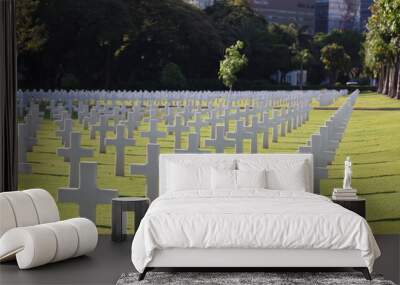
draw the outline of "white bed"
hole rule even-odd
[[[348,267],[360,268],[368,279],[372,269],[374,261],[381,253],[366,221],[356,214],[341,207],[322,196],[313,194],[313,156],[308,154],[165,154],[160,156],[159,165],[160,169],[159,190],[160,197],[153,202],[141,223],[132,243],[132,262],[143,278],[148,269],[159,267],[235,267],[239,268],[260,267]],[[170,179],[178,179],[169,169],[175,165],[183,165],[188,168],[192,165],[219,165],[233,162],[234,169],[253,171],[251,167],[266,164],[273,176],[267,178],[274,185],[274,190],[254,188],[215,190],[205,189],[194,189],[182,191],[173,191]],[[179,173],[183,181],[188,174],[182,168]],[[304,165],[304,170],[300,176],[296,165]],[[303,185],[300,189],[281,189],[284,188],[297,188],[296,184]]]

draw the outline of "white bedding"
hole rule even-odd
[[[141,223],[134,238],[132,246],[132,261],[136,269],[141,273],[152,258],[155,249],[176,248],[257,248],[322,249],[358,249],[371,273],[374,261],[381,254],[366,220],[358,215],[335,204],[325,197],[307,192],[270,190],[247,189],[238,191],[220,191],[212,193],[195,191],[173,192],[162,195],[153,202]]]

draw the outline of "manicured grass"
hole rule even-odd
[[[352,116],[336,155],[335,160],[329,168],[329,178],[321,182],[322,193],[329,196],[333,187],[340,187],[342,183],[343,171],[343,162],[346,156],[350,156],[353,162],[353,175],[352,184],[358,191],[361,196],[367,199],[367,218],[374,232],[379,234],[400,233],[400,135],[398,131],[400,124],[400,111],[374,111],[354,110]],[[366,108],[400,107],[400,102],[390,98],[372,93],[367,93],[360,96],[354,106]]]
[[[379,95],[376,94],[378,93],[370,92],[361,93],[355,105],[356,108],[400,108],[400,100],[396,100],[391,98],[387,96]]]
[[[358,189],[360,194],[368,200],[367,217],[375,233],[400,233],[400,144],[400,135],[397,131],[399,127],[400,111],[354,111],[346,132],[340,145],[334,162],[329,168],[329,178],[321,182],[322,193],[329,196],[333,187],[340,187],[343,169],[343,163],[345,156],[350,155],[353,161],[353,186]],[[89,140],[89,130],[84,130],[74,119],[74,131],[82,132],[82,146],[95,149],[95,155],[91,158],[83,158],[82,161],[98,161],[98,187],[108,189],[117,189],[120,196],[145,196],[145,177],[129,174],[129,165],[133,163],[142,163],[146,161],[146,147],[147,139],[140,137],[140,132],[148,129],[147,123],[143,123],[135,133],[136,146],[126,148],[125,169],[125,177],[114,177],[114,148],[108,145],[106,154],[98,154],[98,137],[94,140]],[[60,140],[55,136],[56,127],[52,121],[45,118],[38,133],[38,145],[34,147],[34,152],[28,154],[28,161],[32,163],[33,175],[19,175],[19,189],[34,188],[46,188],[57,200],[57,189],[68,185],[68,163],[64,162],[62,157],[56,156],[56,149],[61,146]],[[270,143],[270,149],[262,149],[262,135],[258,136],[260,153],[274,153],[279,152],[292,153],[307,142],[311,134],[315,133],[335,110],[312,110],[310,114],[310,120],[303,126],[284,137],[279,137],[279,143]],[[378,95],[370,93],[361,95],[357,100],[356,105],[372,108],[391,104],[400,106],[400,102]],[[97,223],[100,233],[110,233],[111,215],[111,205],[98,205],[97,210]],[[62,219],[79,215],[78,206],[71,203],[58,203]],[[159,140],[162,153],[173,153],[173,135],[169,135],[165,138]],[[203,128],[201,135],[202,147],[210,132],[210,128]],[[250,152],[250,142],[245,142],[245,152]],[[181,144],[185,148],[187,143],[185,135]],[[340,98],[333,106],[343,102],[345,98]],[[235,148],[228,148],[226,152],[233,153]],[[165,131],[165,127],[162,122],[158,127]],[[233,121],[230,129],[234,131],[235,125]],[[107,137],[114,137],[113,133],[109,132]]]
[[[89,140],[89,130],[84,130],[75,119],[73,124],[74,130],[82,132],[82,147],[95,148],[94,157],[85,158],[81,161],[98,161],[98,187],[106,189],[117,189],[120,196],[145,196],[145,177],[137,175],[129,175],[129,165],[133,163],[144,163],[146,159],[146,149],[147,139],[141,137],[139,132],[147,130],[149,124],[143,123],[135,133],[136,146],[126,147],[125,170],[125,177],[114,177],[114,167],[115,151],[112,146],[107,146],[106,154],[99,154],[98,149],[98,135],[95,140]],[[45,118],[37,135],[38,139],[38,144],[32,153],[28,153],[28,161],[32,163],[33,173],[29,175],[20,175],[19,182],[19,189],[35,188],[46,188],[57,200],[57,189],[68,185],[68,163],[64,162],[63,158],[56,156],[56,149],[62,146],[59,139],[55,136],[56,127],[53,121]],[[285,137],[279,137],[279,143],[270,143],[270,149],[262,149],[262,134],[259,135],[259,152],[263,153],[268,152],[295,152],[299,146],[305,144],[309,138],[334,111],[311,111],[310,118],[308,122]],[[97,209],[97,223],[100,233],[109,233],[111,221],[111,207],[107,205],[99,205]],[[72,203],[58,203],[62,219],[73,217],[79,214],[79,207]],[[165,138],[159,140],[162,153],[173,153],[174,135],[169,135]],[[201,134],[201,141],[203,147],[205,139],[210,136],[210,128],[203,128]],[[250,141],[246,141],[244,147],[244,152],[250,152]],[[182,147],[186,148],[187,142],[186,134],[182,139]],[[227,148],[226,153],[234,153],[234,148]],[[158,128],[165,131],[164,123],[160,123]],[[235,130],[235,123],[231,122],[230,130]],[[114,137],[113,133],[109,132],[107,137]],[[213,151],[211,147],[205,150]],[[272,131],[269,139],[272,140]]]
[[[367,91],[369,92],[364,92],[360,94],[354,106],[355,108],[372,109],[382,108],[389,109],[396,109],[400,108],[400,100],[396,100],[391,98],[387,96],[379,95],[376,93]],[[339,97],[338,100],[328,107],[340,107],[343,103],[347,97]],[[317,102],[313,102],[313,107],[317,107],[319,106]]]

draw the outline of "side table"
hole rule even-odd
[[[362,198],[357,198],[359,199],[351,200],[340,200],[332,199],[333,202],[340,205],[345,208],[356,213],[361,216],[361,217],[366,218],[366,200]]]
[[[138,228],[141,220],[144,216],[149,206],[150,201],[148,198],[138,197],[121,197],[117,198],[112,198],[112,241],[122,241],[126,239],[126,211],[135,211],[135,232]]]

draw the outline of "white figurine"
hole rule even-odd
[[[352,189],[351,185],[352,169],[352,163],[350,159],[350,157],[346,157],[345,165],[344,176],[343,185],[343,189],[348,189],[346,190]]]

